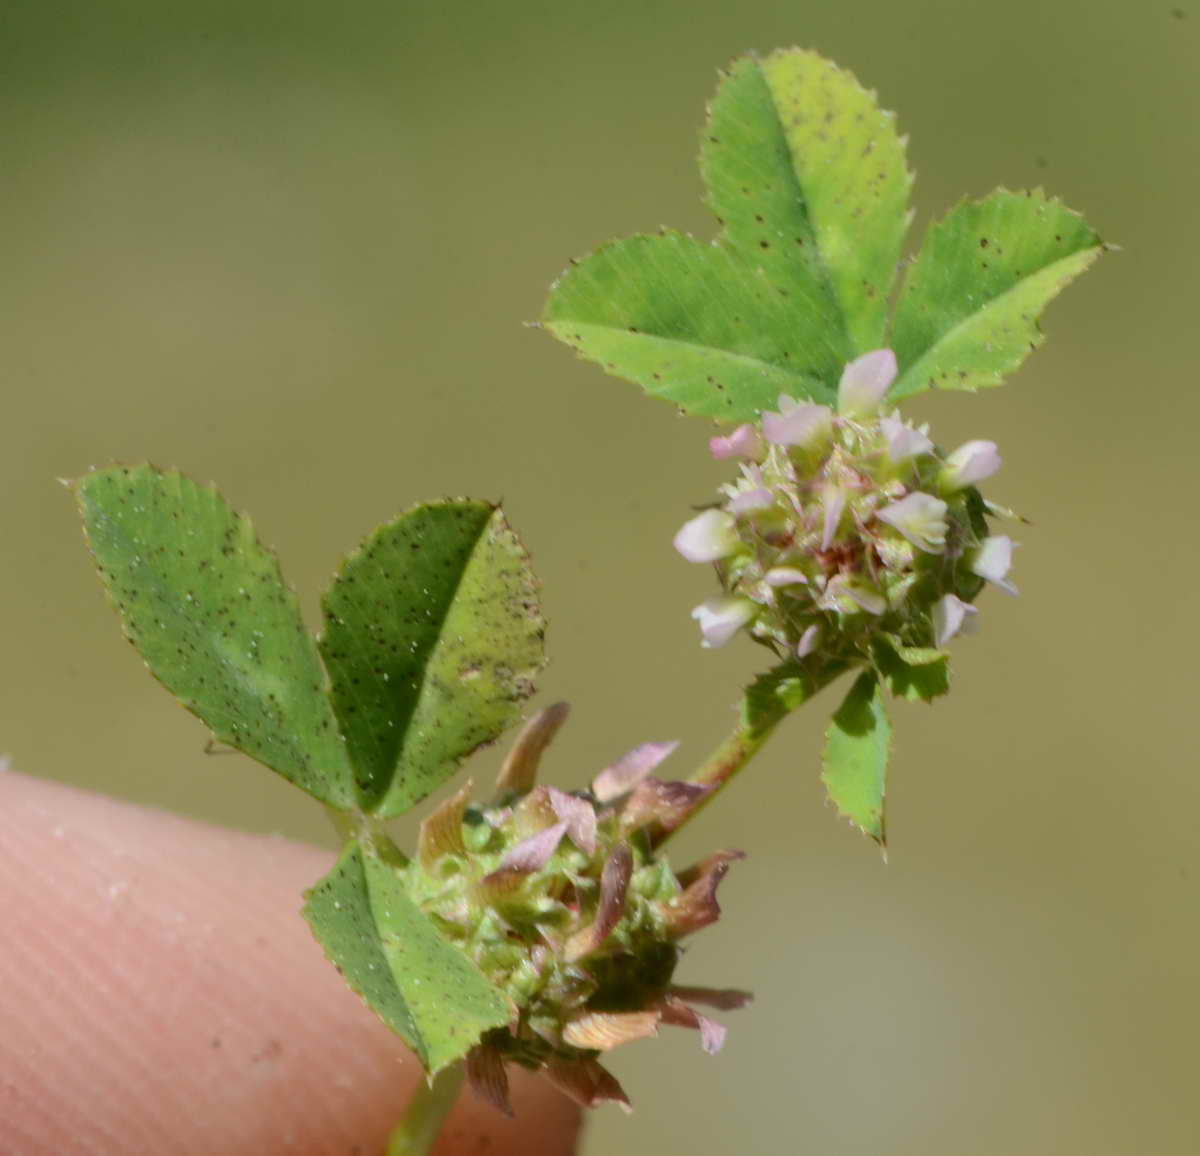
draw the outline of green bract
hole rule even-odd
[[[961,205],[932,230],[902,289],[890,333],[886,316],[910,214],[908,198],[912,180],[892,116],[850,74],[811,52],[793,49],[735,61],[718,88],[703,135],[701,170],[722,233],[710,244],[673,232],[612,242],[572,266],[551,290],[541,321],[550,332],[608,370],[693,414],[731,421],[751,420],[783,394],[826,402],[832,400],[843,364],[872,349],[891,345],[900,359],[895,398],[934,388],[971,389],[1000,382],[1040,339],[1037,318],[1048,299],[1099,255],[1101,241],[1076,214],[1040,194],[1001,193]]]

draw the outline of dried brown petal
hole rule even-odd
[[[563,1040],[569,1045],[583,1049],[606,1051],[625,1043],[656,1035],[663,1014],[658,1010],[631,1012],[585,1012],[569,1021],[563,1028]]]
[[[607,803],[630,791],[638,782],[653,771],[679,745],[678,741],[658,743],[653,742],[642,744],[623,755],[618,761],[600,772],[592,781],[592,792],[600,803]]]
[[[699,986],[672,985],[669,990],[669,994],[690,1003],[695,1003],[721,1010],[738,1010],[752,1004],[754,996],[751,992],[735,989],[715,989]]]
[[[594,1059],[583,1059],[574,1062],[552,1061],[545,1069],[546,1076],[553,1084],[577,1103],[586,1108],[593,1108],[607,1102],[617,1103],[627,1112],[632,1111],[629,1099],[617,1080]]]
[[[420,824],[417,842],[417,855],[422,867],[428,870],[443,856],[451,854],[465,856],[467,852],[462,837],[463,818],[470,796],[473,784],[469,780],[459,791],[439,804]]]
[[[542,710],[527,723],[518,735],[503,764],[497,777],[496,788],[498,794],[528,792],[535,784],[538,767],[544,751],[568,716],[569,704],[560,701]]]
[[[744,853],[737,851],[719,851],[677,876],[683,890],[681,895],[665,906],[668,933],[677,938],[691,934],[716,921],[721,913],[716,898],[716,891],[731,863],[744,858]]]
[[[509,1085],[506,1071],[498,1049],[482,1043],[472,1049],[466,1057],[466,1076],[473,1090],[483,1099],[505,1115],[510,1117],[514,1115],[509,1095]]]
[[[597,838],[597,824],[594,806],[587,800],[551,787],[547,788],[549,800],[556,818],[567,823],[567,834],[579,849],[589,856],[595,853]]]
[[[592,924],[571,936],[565,947],[565,958],[569,961],[579,960],[598,949],[620,921],[624,911],[626,893],[632,876],[633,858],[628,845],[621,843],[612,850],[602,869],[600,894],[596,916]]]
[[[696,806],[716,788],[712,785],[694,784],[677,781],[665,781],[649,775],[637,784],[620,810],[620,824],[627,830],[635,830],[654,822],[660,823],[669,829],[673,828]]]
[[[668,995],[661,1003],[661,1022],[671,1025],[695,1029],[700,1032],[703,1049],[708,1055],[716,1054],[723,1046],[727,1030],[724,1026],[700,1013],[679,999]]]

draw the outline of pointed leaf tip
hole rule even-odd
[[[878,680],[873,672],[865,672],[855,681],[842,704],[834,715],[826,732],[822,778],[830,799],[851,822],[881,845],[885,843],[884,799],[891,733]]]

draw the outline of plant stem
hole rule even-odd
[[[444,1069],[429,1082],[419,1081],[401,1120],[391,1134],[385,1156],[427,1156],[431,1151],[439,1133],[456,1099],[463,1080],[464,1068],[461,1062]]]
[[[731,732],[687,781],[692,784],[713,788],[688,809],[657,828],[653,843],[659,845],[699,814],[745,767],[773,733],[780,722],[845,671],[848,664],[840,661],[828,663],[813,671],[796,668],[771,672],[758,680],[745,692],[737,724]]]

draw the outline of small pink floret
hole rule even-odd
[[[853,418],[870,416],[876,412],[897,373],[897,364],[894,352],[889,349],[881,349],[864,354],[846,365],[841,376],[838,393],[838,413]]]
[[[722,460],[737,458],[753,459],[759,457],[762,451],[762,439],[755,426],[749,423],[745,423],[739,426],[728,435],[712,437],[709,442],[710,452],[715,459]]]

